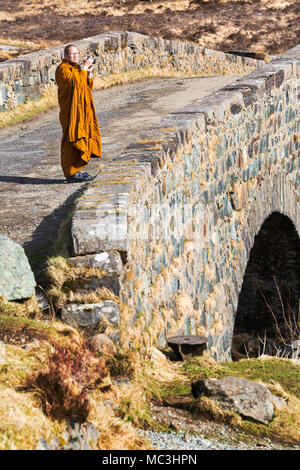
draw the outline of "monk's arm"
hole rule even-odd
[[[74,75],[73,72],[66,67],[58,67],[58,68],[55,75],[56,81],[58,85],[58,86],[69,85],[73,84]]]
[[[81,73],[84,73],[82,74],[86,75],[87,84],[90,89],[91,89],[92,91],[94,82],[93,78],[89,78],[87,70],[83,69],[82,68]]]
[[[93,88],[94,82],[93,78],[88,78],[87,81],[88,87],[92,90]]]

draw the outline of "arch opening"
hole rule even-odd
[[[244,357],[257,357],[263,354],[282,357],[292,357],[295,353],[295,346],[300,338],[300,317],[299,313],[300,285],[300,239],[294,225],[288,217],[275,211],[265,221],[256,237],[252,248],[244,277],[239,299],[234,328],[232,346],[232,357],[234,361]]]

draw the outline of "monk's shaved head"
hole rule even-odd
[[[78,64],[79,60],[79,54],[78,49],[75,45],[71,44],[70,44],[66,46],[64,50],[64,59],[68,61],[69,63],[74,64]]]
[[[64,55],[68,55],[69,53],[69,49],[72,48],[76,48],[78,52],[77,46],[73,44],[68,44],[64,49]]]

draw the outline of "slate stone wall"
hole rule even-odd
[[[209,354],[217,360],[229,359],[235,318],[241,285],[255,236],[268,216],[274,212],[286,214],[300,232],[299,186],[300,182],[300,161],[299,144],[300,130],[299,107],[300,50],[298,46],[233,84],[195,102],[190,106],[171,114],[146,133],[113,162],[106,165],[95,181],[90,184],[78,202],[72,221],[72,230],[74,257],[114,250],[119,251],[126,271],[120,276],[121,287],[120,296],[127,314],[121,312],[116,338],[121,343],[136,347],[151,343],[164,347],[166,337],[178,334],[203,334],[208,336]]]
[[[167,68],[171,70],[195,74],[216,74],[249,72],[264,62],[206,49],[189,43],[149,37],[137,33],[125,32],[104,34],[88,38],[75,42],[79,49],[81,61],[87,54],[92,54],[96,59],[95,68],[99,77],[147,67],[158,68]],[[55,70],[61,61],[63,56],[64,45],[20,56],[15,59],[0,63],[0,111],[13,108],[20,103],[24,103],[28,100],[36,100],[40,98],[45,87],[55,86]]]

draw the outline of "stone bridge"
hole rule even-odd
[[[297,296],[299,292],[299,281],[296,273],[299,254],[298,235],[300,229],[299,192],[300,176],[299,133],[300,129],[299,108],[300,45],[258,68],[221,89],[171,113],[149,129],[112,161],[104,163],[102,170],[77,201],[72,220],[72,233],[73,253],[69,263],[87,266],[98,261],[117,287],[119,320],[107,329],[107,333],[119,343],[137,348],[146,344],[157,344],[163,348],[167,337],[179,334],[199,334],[207,336],[210,354],[217,360],[230,359],[232,341],[243,280],[260,270],[256,267],[245,277],[246,269],[257,240],[261,233],[265,234],[264,244],[257,258],[262,272],[270,259],[264,259],[272,240],[277,238],[270,258],[280,257],[285,248],[288,254],[276,271],[286,276],[285,265],[294,273],[291,279]],[[264,327],[265,318],[252,306],[251,328],[261,321]],[[244,298],[240,322],[247,321]],[[281,239],[288,231],[291,238],[281,245]]]
[[[154,341],[163,346],[166,337],[178,334],[205,334],[209,339],[209,350],[217,360],[229,358],[239,298],[250,253],[261,227],[270,216],[277,214],[288,217],[299,233],[300,228],[299,193],[299,170],[300,166],[299,145],[299,101],[300,47],[296,47],[259,69],[216,92],[172,113],[141,137],[140,141],[128,147],[125,152],[103,169],[78,202],[72,223],[73,251],[76,256],[115,251],[119,252],[125,265],[125,273],[120,276],[120,298],[126,307],[120,321],[119,331],[121,343],[139,344],[143,341]],[[282,223],[280,219],[270,237],[270,241]],[[278,246],[278,254],[284,248]],[[260,312],[256,312],[259,321]]]

